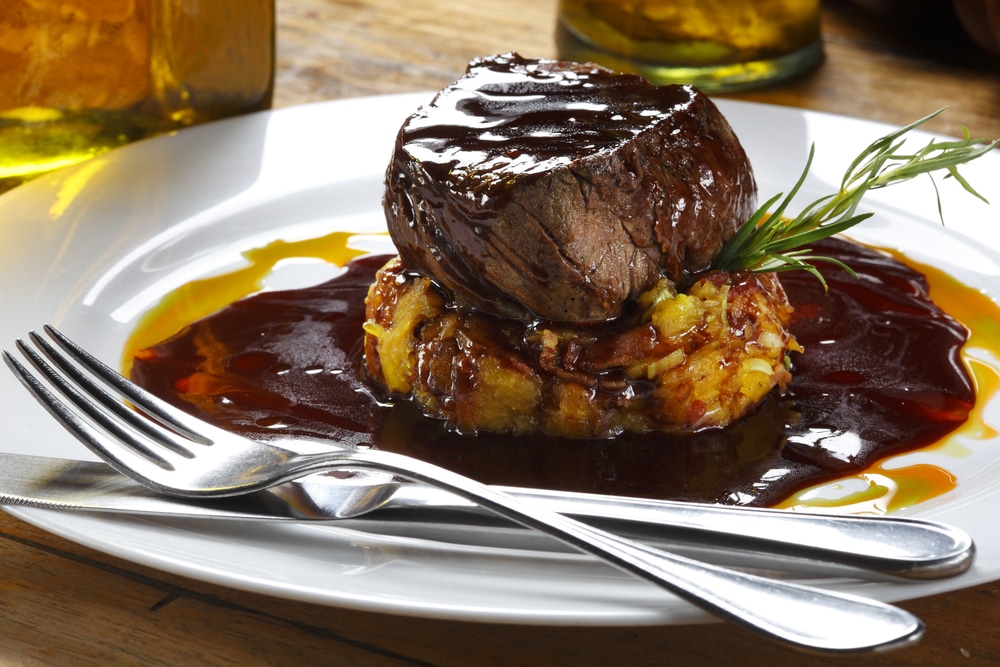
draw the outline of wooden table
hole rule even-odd
[[[925,619],[929,631],[919,646],[885,656],[842,659],[805,657],[722,624],[678,627],[594,628],[505,626],[388,616],[307,605],[243,592],[170,575],[107,556],[46,533],[5,514],[0,514],[0,665],[319,665],[385,666],[406,665],[794,665],[1000,665],[1000,582],[901,604]],[[281,107],[337,98],[439,88],[457,77],[470,57],[513,49],[530,56],[555,56],[553,33],[555,0],[525,0],[445,2],[437,0],[277,0],[279,53],[275,105]],[[818,71],[798,81],[738,96],[743,99],[809,108],[901,124],[946,104],[952,111],[931,127],[952,134],[964,123],[977,135],[1000,136],[1000,62],[971,45],[953,21],[915,11],[911,21],[878,18],[852,4],[830,0],[823,11],[827,60]]]

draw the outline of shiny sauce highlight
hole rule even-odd
[[[222,427],[256,437],[280,434],[332,439],[350,446],[368,446],[402,452],[491,483],[758,506],[817,507],[863,505],[889,511],[944,493],[955,485],[948,472],[932,466],[887,470],[882,463],[891,454],[934,445],[965,425],[976,406],[976,382],[984,371],[962,355],[970,329],[947,315],[927,296],[930,288],[941,305],[971,326],[973,341],[988,335],[998,308],[987,297],[926,266],[920,273],[886,254],[834,238],[814,249],[851,265],[862,278],[856,280],[834,266],[822,266],[830,291],[804,272],[783,274],[782,279],[796,312],[791,328],[807,352],[794,355],[794,379],[788,394],[769,398],[751,415],[729,429],[704,431],[685,437],[621,437],[613,440],[575,441],[548,438],[456,435],[418,413],[407,401],[389,405],[362,377],[361,340],[365,293],[386,256],[362,256],[347,263],[341,276],[320,285],[301,289],[258,293],[218,308],[215,300],[200,301],[196,290],[169,297],[138,326],[125,353],[134,380],[176,404]],[[287,252],[311,251],[308,247],[261,248],[246,272],[229,275],[227,294],[256,291],[261,267]],[[811,490],[843,479],[850,488],[835,499]],[[347,236],[314,241],[314,248],[346,245]],[[354,253],[334,254],[336,263],[344,262]]]

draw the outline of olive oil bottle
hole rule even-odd
[[[0,192],[48,171],[78,162],[128,142],[211,120],[270,107],[273,88],[274,56],[274,0],[0,0]]]

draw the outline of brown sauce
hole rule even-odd
[[[845,241],[826,240],[813,249],[846,262],[859,273],[859,280],[832,266],[822,266],[830,291],[804,272],[783,273],[782,281],[797,312],[791,328],[807,352],[795,355],[791,391],[766,401],[755,413],[730,429],[706,431],[685,437],[627,437],[596,441],[562,441],[549,438],[454,435],[418,413],[408,404],[388,405],[360,378],[364,295],[384,257],[363,257],[350,262],[344,274],[324,284],[300,290],[262,293],[239,301],[186,327],[170,339],[137,352],[132,368],[132,378],[158,394],[225,428],[255,436],[292,435],[332,439],[407,453],[490,483],[751,505],[773,505],[805,486],[866,470],[885,456],[933,444],[963,424],[975,404],[975,388],[960,354],[969,332],[930,301],[925,277],[889,256]]]

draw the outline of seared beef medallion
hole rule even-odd
[[[750,164],[734,132],[713,103],[696,89],[685,86],[654,86],[639,76],[618,74],[597,65],[527,59],[511,54],[473,60],[464,76],[411,116],[400,130],[386,178],[385,209],[388,228],[406,266],[439,282],[459,304],[510,317],[578,323],[597,323],[618,318],[628,304],[666,275],[684,289],[690,275],[705,269],[713,257],[756,207],[756,187]]]
[[[365,351],[367,374],[393,397],[409,397],[424,411],[463,433],[535,433],[574,438],[604,438],[626,433],[684,433],[731,424],[752,410],[772,391],[788,384],[787,351],[798,347],[785,328],[792,310],[776,276],[707,271],[712,259],[756,207],[756,188],[750,164],[732,129],[711,101],[692,87],[652,85],[640,77],[615,73],[595,65],[528,59],[509,54],[473,61],[464,77],[445,89],[403,123],[387,173],[384,206],[389,230],[401,256],[381,269],[368,294]]]

